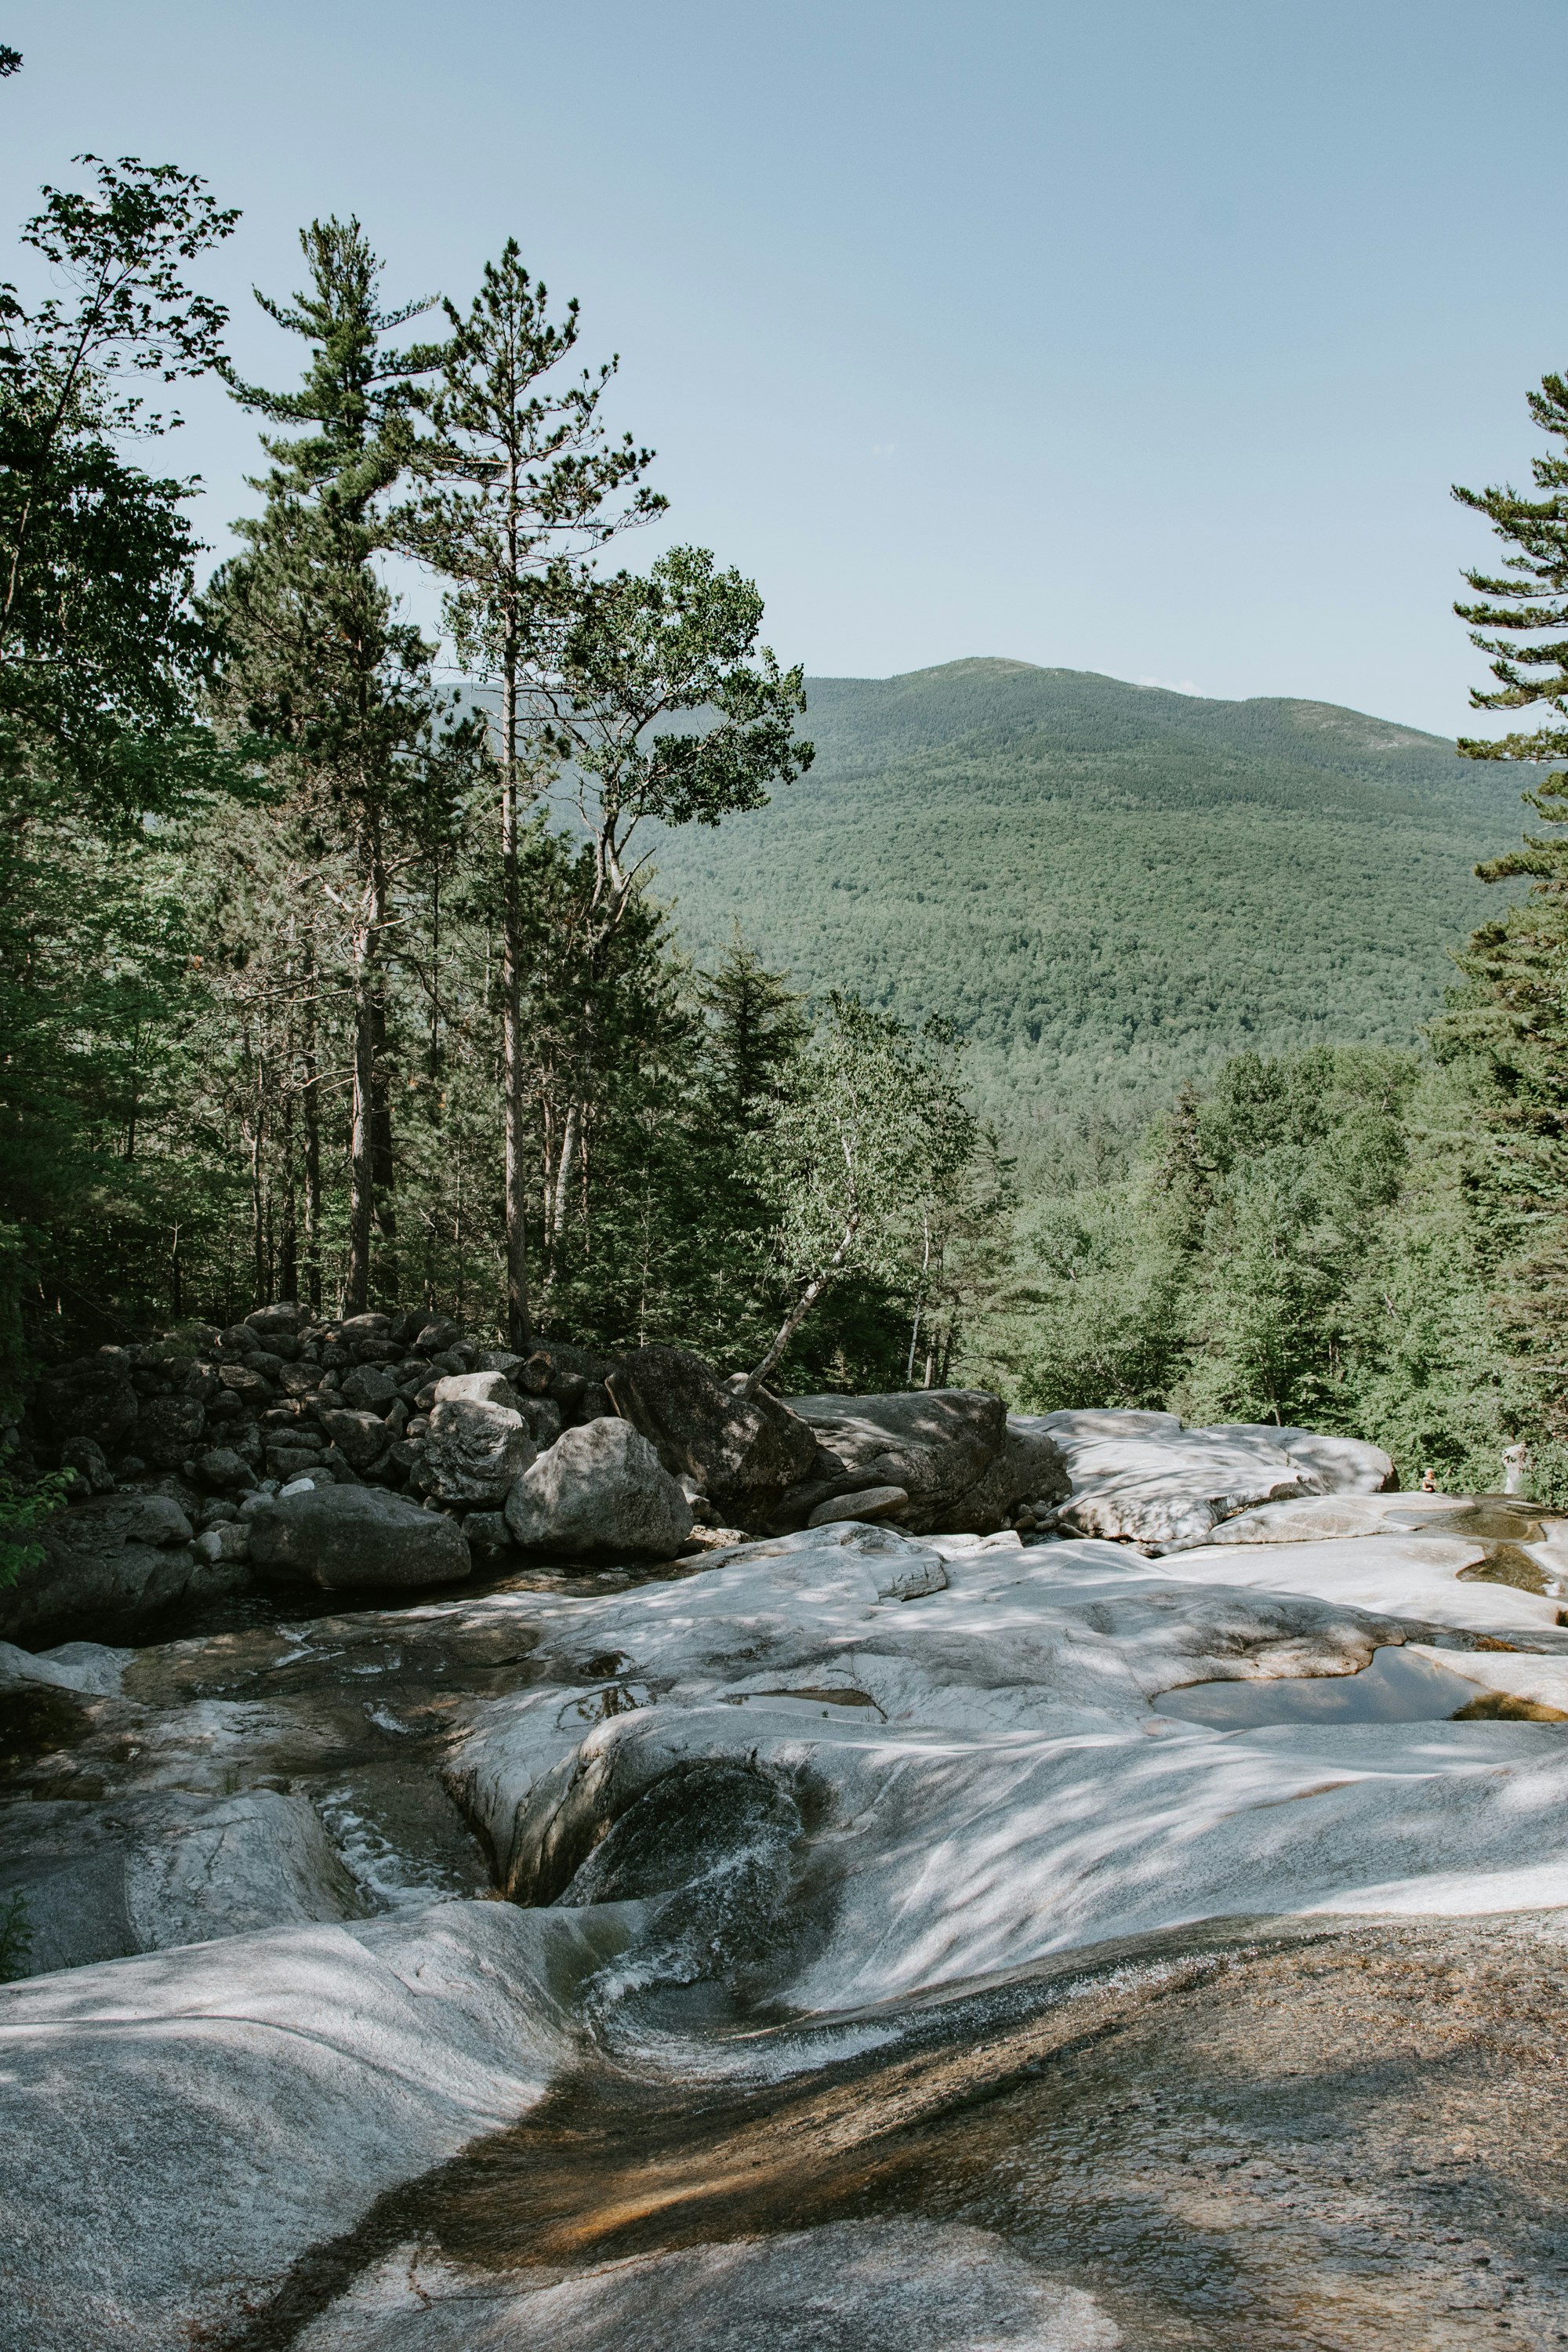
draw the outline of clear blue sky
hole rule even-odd
[[[0,90],[0,192],[13,221],[79,149],[180,162],[246,213],[210,279],[236,307],[234,347],[245,371],[286,382],[295,352],[247,299],[298,283],[297,225],[315,213],[357,211],[386,260],[389,298],[441,289],[466,302],[481,262],[512,232],[553,291],[582,298],[589,352],[622,354],[616,417],[656,446],[674,536],[704,541],[760,581],[777,651],[819,673],[883,674],[984,652],[1234,695],[1312,695],[1454,732],[1480,666],[1449,612],[1459,562],[1490,542],[1447,499],[1449,482],[1522,478],[1535,441],[1522,397],[1544,370],[1568,364],[1568,287],[1545,229],[1520,224],[1559,148],[1561,0],[1032,0],[599,1],[599,5],[236,0],[12,0],[0,26],[27,62]],[[181,455],[208,479],[203,530],[215,543],[241,505],[254,428],[213,394],[197,398]]]

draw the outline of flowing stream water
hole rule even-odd
[[[1476,2345],[1568,2346],[1568,2123],[1561,2047],[1568,2005],[1568,1932],[1556,1914],[1477,1920],[1221,1920],[1063,1956],[1013,1977],[826,2020],[793,2013],[774,1998],[810,1936],[813,1825],[806,1801],[728,1762],[705,1760],[623,1816],[555,1900],[637,1920],[638,1935],[576,1984],[577,2061],[521,2121],[378,2200],[353,2231],[313,2248],[220,2344],[226,2352],[1469,2352]],[[506,1693],[535,1678],[527,1643],[447,1636],[370,1598],[361,1612],[245,1601],[137,1658],[126,1687],[150,1703],[267,1691],[301,1707],[292,1785],[306,1781],[373,1909],[484,1890],[489,1865],[434,1771],[456,1691]],[[1194,1685],[1160,1699],[1159,1713],[1228,1731],[1273,1723],[1435,1721],[1458,1714],[1475,1685],[1388,1644],[1360,1675]],[[795,1692],[803,1710],[871,1701],[849,1687]],[[539,1578],[547,1591],[602,1593],[606,1579]],[[1486,1536],[1504,1555],[1530,1538],[1514,1517]]]

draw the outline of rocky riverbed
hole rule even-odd
[[[896,1437],[886,1400],[809,1400],[802,1415],[860,1495],[894,1485],[905,1504],[759,1534],[699,1528],[680,1557],[600,1562],[478,1549],[451,1588],[354,1593],[244,1580],[0,1654],[8,1793],[0,1815],[0,1913],[15,1981],[0,1990],[5,2341],[26,2352],[185,2345],[408,2352],[541,2346],[598,2352],[646,2336],[685,2351],[1339,2347],[1568,2343],[1568,2149],[1558,2044],[1568,1963],[1568,1528],[1526,1504],[1383,1492],[1386,1462],[1304,1433],[1184,1432],[1166,1416],[1066,1415],[1011,1425],[991,1449],[1053,1447],[1058,1486],[989,1531],[929,1524],[956,1513],[905,1431],[904,1477],[867,1479]]]

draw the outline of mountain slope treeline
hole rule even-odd
[[[657,884],[692,953],[708,955],[738,919],[760,954],[809,994],[837,986],[909,1020],[949,1019],[967,1044],[966,1074],[975,1097],[1015,1142],[1089,1115],[1136,1123],[1231,1054],[1342,1042],[1405,1046],[1440,1005],[1455,950],[1489,907],[1471,868],[1517,831],[1517,790],[1505,776],[1460,761],[1451,742],[1331,706],[1293,700],[1211,701],[1091,675],[984,658],[885,680],[808,679],[806,727],[816,749],[812,771],[762,810],[659,839]]]

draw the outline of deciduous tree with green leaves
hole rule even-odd
[[[535,697],[549,740],[563,761],[579,823],[590,843],[591,874],[580,923],[588,971],[597,972],[641,888],[655,849],[635,838],[647,823],[718,824],[724,816],[764,806],[771,784],[787,783],[809,767],[813,747],[794,733],[805,699],[801,668],[781,671],[772,649],[759,643],[763,604],[755,586],[734,570],[721,571],[708,551],[684,547],[668,551],[642,575],[626,572],[582,585],[553,675],[540,676]],[[596,1040],[589,992],[574,1079],[546,1193],[546,1236],[559,1227],[593,1088]]]
[[[238,214],[219,208],[198,178],[128,157],[111,165],[88,155],[97,184],[85,193],[45,187],[45,207],[24,226],[21,241],[43,260],[58,288],[29,310],[13,284],[0,285],[0,777],[16,819],[68,802],[94,819],[133,817],[182,798],[202,744],[186,734],[174,758],[170,735],[187,724],[207,640],[190,603],[197,546],[183,509],[195,485],[151,476],[122,454],[129,437],[161,436],[181,420],[149,407],[137,382],[174,383],[208,372],[219,360],[225,309],[184,282],[188,266],[231,232]]]
[[[945,1037],[921,1039],[898,1022],[836,994],[810,1049],[801,1058],[766,1144],[772,1189],[779,1205],[773,1240],[776,1260],[796,1295],[780,1328],[745,1382],[745,1394],[753,1394],[784,1357],[796,1333],[830,1286],[856,1274],[912,1289],[915,1249],[923,1214],[950,1199],[974,1159],[980,1138],[976,1120],[963,1101]]]

